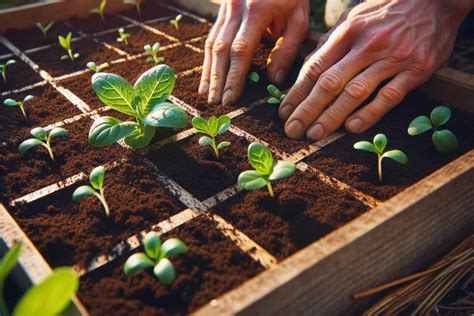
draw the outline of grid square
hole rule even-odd
[[[31,28],[24,30],[11,30],[5,34],[6,38],[12,42],[17,47],[22,50],[26,50],[40,47],[58,42],[58,35],[66,36],[68,32],[73,31],[71,27],[66,24],[62,22],[56,22],[50,29],[47,33],[47,37],[44,36],[41,30],[37,27]]]
[[[147,23],[148,25],[157,29],[169,35],[182,41],[188,40],[194,38],[208,34],[211,28],[211,27],[208,23],[200,22],[186,16],[183,17],[179,24],[179,31],[168,21],[162,21]]]
[[[7,66],[6,75],[7,78],[6,83],[3,79],[0,75],[0,92],[9,91],[9,90],[18,89],[41,81],[42,79],[38,73],[37,73],[29,66],[21,60],[16,56],[13,56],[8,58],[0,59],[0,64],[5,64],[8,60],[12,59],[16,61],[16,64],[14,64]]]

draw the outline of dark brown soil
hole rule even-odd
[[[231,146],[220,151],[220,159],[216,159],[210,146],[201,147],[198,143],[199,138],[204,135],[199,134],[175,143],[168,144],[146,156],[151,161],[163,172],[200,200],[203,200],[235,184],[239,174],[248,167],[246,156],[248,142],[243,138],[228,132],[217,138],[218,143],[225,140],[231,142]],[[175,158],[180,156],[180,160]]]
[[[288,256],[350,221],[367,210],[366,206],[351,196],[334,189],[324,184],[313,174],[309,172],[298,172],[291,177],[274,182],[273,187],[276,195],[275,199],[271,198],[265,188],[259,190],[242,192],[224,203],[219,205],[213,210],[222,216],[249,237],[279,259],[283,259]]]
[[[186,16],[183,16],[179,24],[179,31],[168,21],[161,21],[148,24],[152,27],[154,27],[165,33],[170,35],[180,40],[186,40],[205,35],[207,35],[211,28],[209,24],[207,23],[200,22]],[[176,16],[175,14],[173,18]]]
[[[359,135],[348,135],[324,148],[305,160],[310,164],[324,172],[356,188],[381,200],[385,200],[420,180],[434,171],[473,148],[474,142],[474,127],[473,123],[474,113],[463,113],[453,110],[452,118],[445,127],[451,129],[457,137],[460,144],[459,150],[455,153],[446,155],[438,153],[432,143],[430,132],[414,137],[407,135],[407,128],[412,119],[419,115],[428,115],[437,104],[423,95],[419,92],[415,92],[408,97],[373,128],[366,132]],[[376,157],[372,154],[356,150],[352,147],[355,142],[363,140],[371,141],[376,133],[385,133],[388,139],[387,149],[401,149],[408,155],[408,164],[404,166],[389,159],[383,160],[383,172],[384,180],[381,185],[378,181],[377,176]]]
[[[6,279],[5,281],[4,288],[7,289],[4,294],[4,301],[9,311],[12,311],[23,294],[24,293],[16,283],[11,273]]]
[[[189,249],[189,253],[175,256],[172,261],[177,271],[176,281],[169,288],[160,284],[153,275],[151,270],[142,271],[136,275],[128,277],[124,275],[122,268],[126,256],[83,277],[80,283],[79,298],[93,315],[176,315],[187,314],[247,280],[263,270],[262,267],[245,254],[227,238],[219,232],[215,224],[205,217],[201,216],[161,237],[163,241],[171,237],[176,237],[184,241]]]
[[[0,44],[0,55],[4,55],[9,54],[11,53],[9,49],[5,46],[2,44]]]
[[[58,85],[68,89],[77,96],[83,101],[92,109],[96,109],[106,106],[98,98],[92,88],[91,82],[92,72],[86,72],[86,73],[76,76],[62,80],[57,83]],[[104,69],[103,71],[108,71],[108,69]]]
[[[58,35],[65,36],[73,30],[68,26],[61,22],[56,22],[47,33],[47,37],[45,38],[41,30],[37,27],[32,28],[24,30],[11,30],[4,35],[15,45],[21,50],[25,50],[35,48],[46,45],[58,42]]]
[[[74,18],[69,21],[70,23],[81,31],[90,34],[96,33],[105,30],[127,25],[130,22],[125,21],[117,16],[105,15],[105,22],[103,22],[98,14],[91,14],[85,18]]]
[[[73,203],[72,198],[72,192],[82,184],[90,184],[85,181],[26,205],[22,205],[11,208],[12,215],[37,246],[46,259],[53,267],[78,264],[85,266],[95,256],[102,253],[107,253],[113,246],[144,229],[148,229],[153,225],[186,208],[180,202],[164,189],[156,179],[152,165],[148,164],[137,158],[131,160],[107,172],[104,181],[106,198],[112,213],[108,219],[98,198],[90,197],[79,203]],[[91,169],[83,169],[87,174]]]
[[[175,12],[165,7],[161,6],[157,3],[152,1],[148,1],[141,4],[141,12],[139,15],[134,5],[131,5],[129,10],[121,14],[138,21],[144,21],[156,19],[163,17],[170,17],[176,14]]]
[[[0,74],[0,92],[2,92],[20,88],[36,83],[42,80],[39,74],[35,72],[32,68],[15,56],[5,59],[0,59],[0,64],[4,64],[8,60],[12,59],[16,61],[16,64],[11,65],[7,66],[6,75],[8,81],[4,82],[3,78]]]

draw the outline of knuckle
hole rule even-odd
[[[212,45],[212,50],[214,54],[221,54],[226,52],[229,50],[230,46],[229,42],[225,40],[222,38],[218,38],[214,43],[213,47]]]
[[[214,44],[214,40],[209,37],[208,37],[205,42],[205,50],[210,50],[208,51],[212,50]]]
[[[327,115],[328,121],[335,122],[342,122],[343,119],[345,115],[344,111],[339,107],[335,106],[330,106],[325,112],[326,117]]]
[[[262,1],[253,0],[249,0],[248,2],[247,0],[247,9],[250,14],[254,14],[255,13],[260,12],[262,5]]]
[[[368,84],[361,80],[354,80],[345,86],[344,92],[353,99],[358,100],[365,99],[370,93],[370,89],[368,85]]]
[[[241,39],[237,39],[232,45],[231,48],[231,56],[234,57],[240,57],[249,55],[251,53],[250,50],[250,45],[245,41]]]
[[[305,71],[304,73],[306,78],[314,82],[316,82],[319,77],[323,71],[324,68],[319,60],[314,60],[314,61],[310,59],[304,65]]]
[[[340,78],[336,75],[330,72],[325,72],[319,79],[318,86],[324,91],[331,94],[339,92],[342,88],[342,83]]]
[[[380,96],[385,100],[384,104],[390,105],[394,105],[400,103],[402,100],[404,96],[402,92],[398,89],[393,87],[385,86],[387,87],[383,87],[380,91]]]
[[[297,112],[300,118],[310,118],[314,116],[315,110],[313,105],[309,103],[305,102],[300,105],[297,110],[298,110]]]

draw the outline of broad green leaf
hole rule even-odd
[[[230,127],[231,120],[229,116],[223,115],[218,118],[218,130],[217,134],[220,135],[221,135],[227,131]]]
[[[143,115],[147,115],[157,103],[160,103],[166,100],[171,94],[175,85],[175,76],[172,68],[166,65],[158,65],[148,70],[138,78],[134,86],[136,93],[142,98],[141,107]]]
[[[239,188],[240,187],[247,190],[253,190],[261,188],[267,185],[268,181],[269,182],[266,178],[266,176],[259,172],[254,170],[249,170],[242,172],[238,177],[237,184],[238,182]]]
[[[45,140],[47,138],[47,134],[45,129],[41,127],[35,127],[37,128],[33,128],[30,132],[30,134],[36,138],[43,140]]]
[[[90,129],[89,134],[89,143],[96,147],[103,147],[114,143],[135,131],[138,127],[138,124],[131,122],[122,122],[114,117],[101,117],[94,122]]]
[[[434,144],[438,151],[442,153],[450,153],[455,152],[459,145],[457,138],[451,131],[446,129],[447,130],[437,131],[433,133],[432,138]]]
[[[9,98],[8,98],[4,100],[4,105],[10,106],[14,106],[18,105],[17,101],[13,99]]]
[[[272,172],[270,176],[269,175],[269,180],[277,180],[285,178],[294,174],[296,170],[296,167],[294,163],[286,161],[279,160],[274,167]]]
[[[35,98],[31,95],[27,95],[23,100],[24,103],[26,103],[31,101]]]
[[[248,150],[248,156],[249,162],[254,169],[259,172],[268,176],[271,172],[273,167],[273,158],[271,153],[265,145],[258,143],[254,142],[249,145]]]
[[[34,315],[41,315],[48,316],[59,315],[70,303],[72,296],[77,292],[79,284],[79,278],[77,274],[72,268],[66,267],[61,267],[53,270],[52,274],[50,275],[43,281],[29,289],[24,296],[20,299],[13,312],[13,316]]]
[[[156,128],[151,126],[145,126],[144,134],[141,129],[138,128],[124,138],[125,143],[129,146],[136,149],[143,148],[149,145],[156,133]]]
[[[26,140],[21,143],[18,149],[20,153],[24,153],[30,149],[39,145],[41,145],[43,144],[40,140],[32,138]]]
[[[388,142],[387,137],[383,134],[380,133],[380,134],[375,135],[374,140],[373,138],[373,143],[375,150],[379,153],[383,153],[386,147]]]
[[[98,166],[91,171],[89,178],[91,184],[94,189],[99,190],[103,187],[104,178],[105,172],[105,168],[102,166]]]
[[[132,275],[144,269],[148,268],[153,267],[154,263],[150,258],[148,258],[146,254],[140,252],[132,255],[127,259],[124,265],[123,269],[124,273],[128,276]]]
[[[164,102],[156,105],[152,108],[150,113],[143,119],[143,124],[150,126],[164,127],[181,128],[187,126],[188,122],[188,116],[186,112],[172,103],[168,102]]]
[[[382,159],[385,158],[389,158],[401,164],[406,164],[408,161],[408,159],[405,153],[399,150],[391,150],[386,152],[382,155]]]
[[[220,149],[218,150],[223,149],[230,146],[231,144],[231,143],[227,141],[224,141],[220,143],[217,146],[217,148]]]
[[[113,109],[130,116],[137,116],[133,105],[133,101],[135,98],[135,91],[131,84],[125,79],[115,74],[103,73],[97,73],[92,76],[92,87],[95,92],[101,101]]]
[[[171,285],[175,279],[176,275],[176,272],[174,267],[170,260],[166,259],[168,258],[162,258],[154,268],[153,271],[155,276],[162,284],[167,285]]]
[[[408,130],[408,134],[412,136],[418,135],[432,129],[432,127],[430,119],[426,116],[417,116],[409,125]]]
[[[161,249],[161,241],[157,233],[153,231],[147,233],[143,239],[143,243],[145,251],[148,257],[152,258],[153,259],[157,259],[160,257]]]
[[[208,134],[208,126],[207,122],[204,118],[200,117],[194,117],[192,120],[192,126],[199,132],[203,133]]]
[[[451,111],[448,107],[444,106],[436,106],[432,111],[430,115],[430,118],[433,124],[437,127],[439,127],[443,125],[450,119],[451,115]]]
[[[274,97],[270,97],[267,102],[269,104],[273,105],[280,104],[280,100]]]
[[[356,149],[365,151],[370,152],[377,153],[373,144],[367,141],[360,141],[358,142],[357,142],[352,146]]]
[[[91,196],[95,194],[96,192],[93,188],[87,185],[83,185],[83,186],[78,187],[74,192],[72,197],[74,202],[78,202],[89,196]]]
[[[69,132],[65,129],[60,127],[56,127],[52,129],[49,134],[51,138],[60,137],[64,137],[69,135]]]
[[[175,255],[187,253],[188,249],[184,243],[180,240],[176,238],[171,238],[167,240],[166,240],[161,247],[162,255],[162,257],[167,258],[169,258]]]
[[[218,125],[218,120],[216,116],[211,116],[208,121],[208,129],[210,136],[214,137],[217,135],[219,126]]]
[[[280,99],[282,95],[281,91],[275,86],[273,85],[268,85],[267,88],[268,93],[277,99]]]
[[[17,263],[19,255],[21,250],[22,244],[21,242],[18,242],[10,248],[2,258],[0,261],[0,288],[2,288],[6,278]]]
[[[16,64],[16,61],[14,60],[8,60],[6,63],[6,65],[9,65]]]
[[[199,145],[203,146],[207,146],[207,145],[211,144],[212,140],[210,137],[206,136],[202,136],[199,140],[199,142],[198,140]]]

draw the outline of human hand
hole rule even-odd
[[[202,95],[208,94],[208,103],[213,104],[221,103],[229,104],[237,100],[242,94],[248,72],[250,68],[252,56],[259,44],[264,34],[268,31],[271,36],[278,40],[270,55],[268,63],[268,74],[271,81],[279,85],[283,81],[293,62],[299,46],[306,36],[309,28],[309,0],[224,0],[221,5],[217,20],[210,32],[205,44],[205,55],[201,80],[198,93]]]
[[[326,39],[322,37],[321,46],[306,61],[295,84],[291,89],[282,103],[279,111],[281,119],[286,120],[285,131],[289,138],[299,138],[306,134],[308,138],[318,140],[328,136],[344,123],[349,132],[359,133],[368,129],[381,119],[385,113],[402,101],[406,94],[428,80],[431,75],[450,55],[458,28],[463,19],[472,8],[472,0],[455,2],[443,0],[392,1],[388,0],[373,0],[357,5],[344,15]],[[356,108],[374,92],[378,85],[388,79],[392,79],[380,89],[373,101],[355,112]]]

